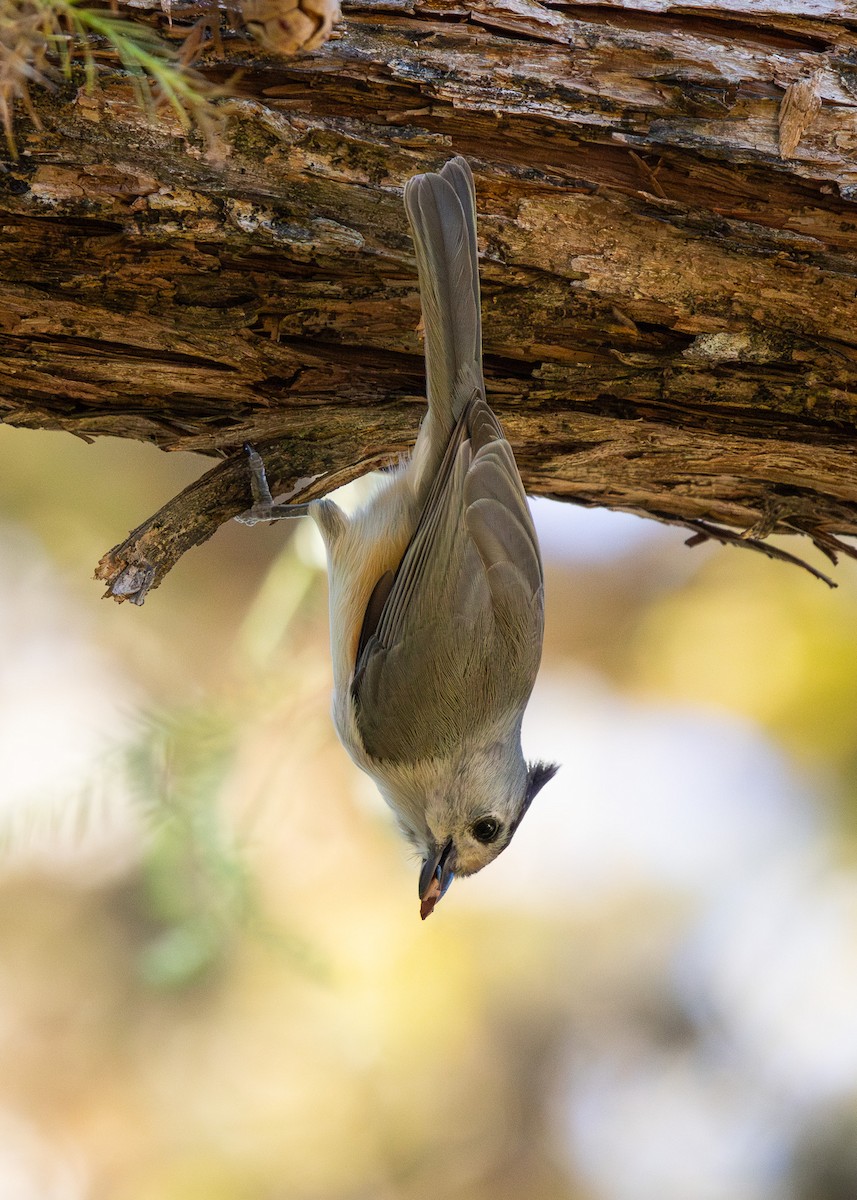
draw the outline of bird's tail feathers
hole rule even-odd
[[[476,227],[475,195],[472,175],[467,161],[458,156],[445,165],[440,172],[414,176],[405,187],[405,203],[414,238],[423,310],[429,411],[449,436],[474,390],[484,390],[481,363],[481,324]]]

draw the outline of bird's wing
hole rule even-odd
[[[483,395],[474,393],[454,428],[413,537],[403,557],[379,612],[366,613],[352,684],[357,722],[366,751],[375,759],[413,761],[442,754],[522,709],[531,691],[539,661],[543,624],[542,567],[535,533],[513,453]]]

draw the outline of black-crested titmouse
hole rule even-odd
[[[404,833],[422,859],[419,886],[422,918],[429,915],[455,875],[473,875],[506,848],[536,793],[558,768],[541,763],[527,766],[521,750],[521,720],[536,677],[543,642],[543,572],[537,538],[512,450],[487,402],[482,371],[480,298],[474,185],[468,162],[457,156],[439,172],[415,176],[405,185],[404,200],[414,238],[424,320],[428,407],[411,457],[383,479],[368,504],[349,519],[329,498],[302,505],[273,505],[260,457],[249,447],[254,506],[239,519],[249,523],[310,513],[326,545],[330,585],[330,618],[334,681],[333,715],[338,734],[355,763],[373,777]]]

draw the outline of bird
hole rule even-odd
[[[457,155],[436,172],[417,174],[405,183],[404,203],[414,242],[423,317],[428,407],[411,454],[384,476],[364,507],[349,517],[328,497],[301,504],[274,504],[260,454],[247,445],[253,506],[238,518],[246,524],[309,514],[319,529],[326,548],[334,686],[332,712],[337,734],[355,764],[372,777],[421,863],[418,883],[421,918],[425,920],[454,880],[481,871],[507,848],[536,795],[558,770],[557,764],[525,761],[521,743],[522,719],[539,669],[544,633],[544,574],[538,540],[514,454],[487,400],[482,365],[482,336],[474,180],[468,161]]]

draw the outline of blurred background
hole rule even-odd
[[[728,547],[685,548],[682,531],[621,515],[534,501],[548,571],[547,634],[543,667],[524,728],[526,753],[564,764],[524,822],[510,851],[481,876],[457,882],[429,922],[418,920],[417,871],[372,785],[352,767],[331,729],[326,582],[320,545],[309,521],[246,529],[234,523],[184,559],[141,609],[103,601],[91,574],[99,556],[210,464],[106,438],[89,447],[69,435],[0,428],[0,1199],[5,1200],[828,1200],[855,1200],[857,1180],[857,562],[840,565],[836,592],[794,568]]]

